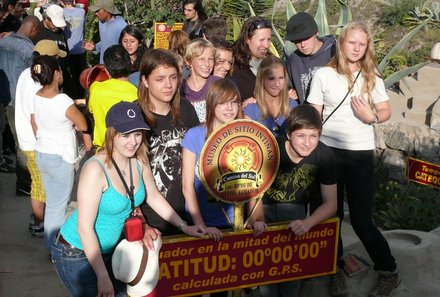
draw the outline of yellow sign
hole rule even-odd
[[[336,217],[315,226],[307,233],[303,235],[296,235],[287,228],[287,222],[270,225],[267,231],[257,237],[249,230],[238,232],[227,232],[222,240],[217,242],[208,238],[201,239],[184,236],[164,237],[160,255],[160,279],[155,290],[147,297],[180,296],[186,296],[201,295],[214,292],[233,290],[265,284],[277,283],[286,281],[327,275],[335,272],[339,231],[339,221]]]
[[[215,198],[228,203],[243,203],[260,196],[270,187],[277,173],[279,164],[279,149],[276,140],[271,132],[264,126],[257,122],[249,120],[235,120],[220,127],[215,131],[211,135],[206,142],[201,153],[200,162],[199,166],[201,179],[208,192]]]
[[[178,30],[183,28],[183,23],[176,23],[172,26],[167,25],[167,23],[161,22],[156,22],[154,26],[154,48],[158,48],[169,49],[168,36],[169,35],[171,31]]]

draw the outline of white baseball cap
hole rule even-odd
[[[59,28],[67,26],[65,21],[63,12],[63,8],[58,5],[54,4],[47,7],[47,9],[45,11],[47,15],[51,20],[54,25]]]

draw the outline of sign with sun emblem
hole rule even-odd
[[[201,153],[199,168],[200,172],[200,177],[205,187],[211,196],[219,200],[229,203],[244,203],[260,196],[270,187],[277,173],[279,164],[279,149],[275,138],[271,132],[264,126],[254,121],[248,120],[236,120],[223,125],[213,132],[206,142]]]

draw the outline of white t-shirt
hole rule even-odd
[[[73,164],[78,160],[78,150],[75,131],[72,123],[65,115],[67,109],[74,103],[72,99],[65,94],[59,94],[52,98],[45,98],[35,94],[34,105],[35,120],[38,128],[37,133],[35,150],[44,153],[61,155],[64,161]]]
[[[26,68],[20,75],[17,83],[15,103],[15,125],[20,149],[24,151],[34,151],[36,140],[31,126],[30,115],[34,113],[33,109],[34,105],[33,101],[36,93],[41,87],[41,85],[33,80],[31,76],[30,68]]]
[[[352,91],[347,97],[344,102],[323,126],[321,141],[327,145],[332,147],[349,150],[371,150],[375,148],[374,141],[374,131],[371,125],[365,124],[354,116],[350,103],[352,96],[359,96],[363,82],[363,76],[360,75],[355,84]],[[330,67],[324,67],[317,70],[312,80],[310,91],[307,101],[312,104],[323,105],[323,120],[326,120],[330,113],[335,109],[345,96],[348,90],[348,83],[345,76],[337,73],[335,69]],[[376,84],[371,94],[373,104],[384,102],[389,99],[382,79],[376,76]],[[356,76],[357,72],[353,74],[353,80]],[[363,97],[367,100],[367,96]]]

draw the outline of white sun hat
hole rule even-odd
[[[159,279],[159,255],[162,242],[159,236],[154,242],[154,251],[149,251],[141,241],[130,242],[124,239],[119,243],[114,252],[112,258],[112,267],[115,278],[127,284],[127,294],[132,297],[145,296],[152,292],[156,285]]]

